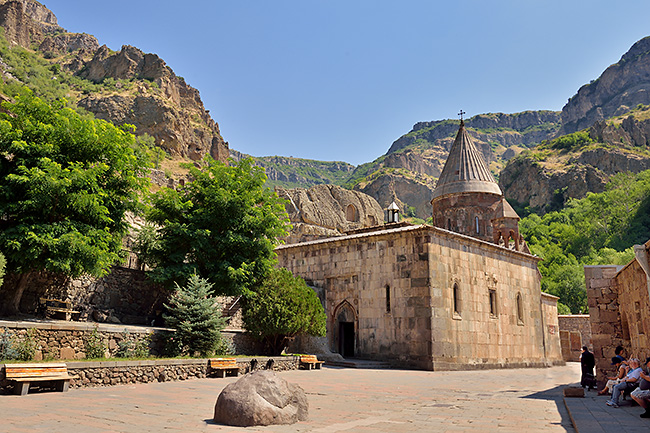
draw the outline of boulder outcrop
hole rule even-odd
[[[38,49],[43,53],[62,54],[79,50],[85,53],[94,53],[100,48],[97,40],[94,36],[83,33],[61,33],[45,37]]]
[[[240,427],[291,424],[301,421],[307,420],[309,407],[305,392],[299,385],[290,383],[280,377],[274,372],[266,370],[260,370],[244,376],[237,381],[225,387],[216,400],[213,420],[217,423]]]
[[[292,232],[286,240],[287,244],[327,237],[337,236],[351,230],[383,224],[384,212],[380,205],[370,196],[357,191],[352,191],[333,185],[318,185],[308,189],[300,188],[292,189],[276,188],[279,197],[287,200],[286,209],[293,227]]]

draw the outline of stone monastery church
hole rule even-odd
[[[541,292],[537,257],[531,255],[518,230],[519,217],[508,203],[473,143],[462,122],[432,197],[433,225],[412,225],[398,222],[396,205],[388,209],[388,222],[382,225],[349,232],[345,235],[280,246],[276,249],[280,264],[304,279],[321,293],[327,316],[327,338],[330,350],[343,356],[382,360],[398,365],[428,370],[449,370],[509,367],[534,367],[562,364],[557,313],[557,298]]]

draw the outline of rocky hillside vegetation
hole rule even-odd
[[[246,158],[253,158],[255,165],[265,168],[267,179],[267,185],[272,188],[278,187],[285,188],[303,188],[323,184],[340,185],[347,180],[356,167],[346,162],[330,162],[288,157],[277,156],[255,157],[230,149],[230,156],[236,161]]]
[[[217,123],[212,119],[202,103],[199,92],[174,73],[157,55],[144,53],[135,47],[125,46],[117,53],[102,45],[91,35],[70,33],[58,26],[56,16],[46,7],[34,0],[0,0],[0,24],[5,35],[0,40],[0,72],[3,78],[0,90],[7,98],[15,95],[23,86],[27,86],[36,94],[48,100],[66,98],[69,103],[117,125],[131,124],[136,127],[136,135],[146,135],[153,138],[153,144],[173,156],[196,160],[207,154],[224,162],[229,156],[228,146],[221,136]]]
[[[582,198],[589,192],[602,192],[610,178],[617,173],[626,172],[636,173],[650,169],[650,106],[640,105],[625,115],[595,122],[590,128],[545,141],[533,149],[528,150],[511,160],[501,173],[499,183],[504,194],[520,210],[526,207],[535,212],[544,212],[561,209],[570,198]]]

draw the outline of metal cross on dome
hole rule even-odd
[[[460,117],[461,122],[463,119],[463,115],[467,113],[465,112],[461,109],[459,113],[458,114]]]

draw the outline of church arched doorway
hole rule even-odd
[[[334,329],[335,334],[334,349],[336,351],[344,357],[354,357],[356,345],[356,314],[354,309],[350,303],[344,300],[336,309],[334,317]]]

